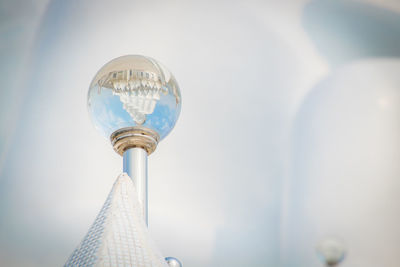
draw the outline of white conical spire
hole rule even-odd
[[[104,267],[108,266],[119,267],[117,266],[146,267],[168,267],[168,265],[153,243],[150,237],[144,221],[141,207],[138,198],[137,192],[134,184],[128,175],[124,173],[118,177],[104,205],[84,239],[72,254],[64,266],[100,266]]]

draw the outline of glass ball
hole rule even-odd
[[[181,262],[176,258],[172,257],[166,257],[165,259],[169,266],[172,267],[181,267],[183,266]]]
[[[316,249],[319,257],[327,266],[335,266],[341,262],[342,262],[345,256],[346,252],[343,242],[337,239],[332,238],[328,238],[321,241],[318,245]]]
[[[179,116],[181,107],[181,97],[179,87],[174,77],[162,64],[151,58],[139,55],[127,55],[113,59],[102,67],[97,73],[91,83],[88,94],[88,108],[91,119],[96,127],[105,137],[109,138],[112,133],[122,128],[140,126],[156,131],[162,140],[172,130]]]

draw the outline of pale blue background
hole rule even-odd
[[[0,266],[61,266],[87,231],[121,170],[122,161],[109,144],[91,125],[86,107],[87,90],[91,80],[101,66],[113,58],[126,54],[144,54],[161,61],[173,72],[181,88],[183,103],[180,118],[175,128],[149,159],[150,231],[164,256],[177,256],[188,267],[321,266],[314,253],[316,243],[327,236],[336,236],[344,241],[349,251],[344,267],[397,267],[400,248],[399,210],[400,204],[399,163],[400,5],[396,0],[368,1],[163,1],[14,1],[0,1]]]

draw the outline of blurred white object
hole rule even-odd
[[[327,266],[336,266],[341,262],[342,262],[345,257],[346,253],[345,247],[342,241],[339,240],[334,238],[329,238],[322,240],[317,246],[316,250],[317,250],[318,255],[321,259],[326,265]]]
[[[165,258],[166,261],[170,267],[182,267],[182,263],[176,258],[172,257],[169,257]]]
[[[289,212],[287,234],[289,240],[287,254],[305,266],[320,266],[309,244],[315,244],[328,234],[345,238],[347,248],[352,251],[343,266],[373,266],[399,267],[398,258],[400,239],[400,218],[398,214],[400,199],[399,191],[400,185],[399,174],[400,148],[400,61],[388,59],[371,59],[349,65],[333,73],[320,82],[306,98],[297,115],[293,133],[293,158],[291,174],[291,206]]]
[[[135,186],[129,176],[124,173],[118,177],[104,205],[92,226],[83,240],[70,257],[65,265],[66,266],[123,266],[146,267],[150,266],[159,267],[168,267],[168,265],[153,243],[149,235],[143,216],[141,206],[139,202]]]

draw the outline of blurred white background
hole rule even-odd
[[[143,54],[159,60],[171,70],[181,87],[183,101],[181,115],[176,127],[149,158],[149,228],[163,255],[177,257],[188,267],[220,266],[238,267],[257,266],[308,267],[321,266],[315,252],[316,243],[330,235],[342,239],[349,251],[342,267],[397,267],[400,248],[400,179],[400,102],[400,3],[393,0],[347,1],[343,0],[279,1],[39,1],[0,1],[0,70],[1,74],[0,109],[0,266],[61,266],[88,230],[122,168],[122,161],[109,144],[92,126],[86,108],[86,95],[90,81],[101,66],[113,58],[127,54]]]

